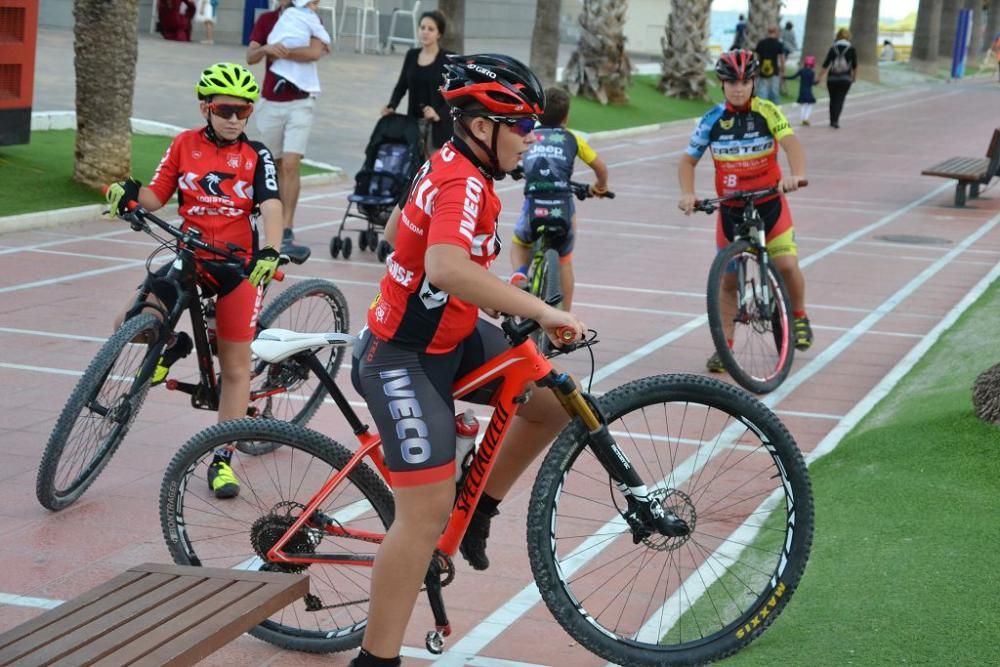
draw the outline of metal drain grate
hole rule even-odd
[[[917,235],[905,234],[892,234],[874,237],[878,240],[895,243],[918,245],[948,245],[953,244],[951,240],[939,237]]]

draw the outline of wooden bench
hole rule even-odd
[[[975,198],[979,196],[980,186],[988,184],[993,177],[1000,175],[1000,128],[994,130],[985,158],[954,157],[923,170],[920,174],[956,179],[955,206],[960,208],[965,205],[967,198]]]
[[[147,562],[0,635],[0,664],[27,667],[46,665],[121,667],[125,665],[160,666],[192,665],[241,635],[308,592],[308,577],[301,575],[155,564]]]

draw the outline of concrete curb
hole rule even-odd
[[[0,234],[4,234],[19,231],[92,221],[100,217],[103,207],[99,204],[65,208],[7,216],[0,216]],[[36,131],[76,129],[76,113],[72,111],[32,112],[31,130]],[[326,186],[346,179],[347,175],[340,167],[303,158],[303,164],[326,170],[330,173],[313,174],[301,177],[301,187],[306,188]],[[136,134],[167,136],[173,137],[187,129],[177,126],[144,119],[131,118],[132,131]]]

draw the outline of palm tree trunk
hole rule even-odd
[[[802,56],[811,55],[817,59],[818,64],[822,62],[833,40],[835,26],[836,0],[809,0],[802,44]]]
[[[955,36],[957,24],[958,11],[960,4],[960,0],[942,0],[938,53],[938,57],[942,59],[946,59],[950,62],[955,41]]]
[[[973,65],[978,66],[978,59],[983,50],[983,43],[984,13],[983,0],[966,0],[966,8],[972,10],[972,24],[969,42],[967,67]]]
[[[530,67],[544,86],[549,86],[555,83],[559,45],[559,35],[560,3],[556,0],[537,0],[535,19],[532,35],[530,58]]]
[[[463,55],[465,50],[464,39],[465,17],[465,0],[438,0],[438,9],[445,15],[447,22],[446,32],[441,41],[441,47]]]
[[[852,43],[855,47],[858,58],[858,77],[875,82],[879,82],[878,55],[877,43],[880,0],[854,0],[850,23],[850,29],[852,36]]]
[[[707,46],[711,0],[671,0],[671,9],[661,42],[664,57],[662,65],[663,71],[658,88],[668,96],[689,99],[708,99],[706,67],[710,60]]]
[[[940,33],[942,0],[920,0],[910,61],[912,66],[916,69],[927,72],[936,71]]]
[[[595,99],[602,104],[614,103],[621,104],[628,102],[627,89],[631,82],[631,62],[625,50],[624,26],[627,8],[627,0],[584,0],[583,10],[580,16],[581,36],[577,49],[571,56],[566,69],[565,82],[571,94]]]
[[[111,182],[124,179],[130,175],[131,135],[130,117],[132,112],[137,51],[137,0],[75,0],[73,10],[75,22],[74,35],[77,129],[75,153],[74,181],[96,188]]]
[[[753,50],[759,41],[767,36],[767,28],[779,26],[780,13],[782,0],[750,0],[747,27],[747,35],[746,48]]]
[[[986,18],[985,43],[983,46],[983,52],[992,46],[996,39],[997,32],[1000,32],[1000,0],[991,0],[989,4]]]

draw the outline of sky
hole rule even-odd
[[[880,0],[880,17],[898,19],[916,11],[919,0]],[[748,6],[747,0],[712,0],[712,10],[731,11],[745,11]],[[805,15],[808,0],[785,0],[785,8],[782,13],[786,15]],[[840,17],[850,16],[853,6],[853,0],[838,0],[836,15]]]

